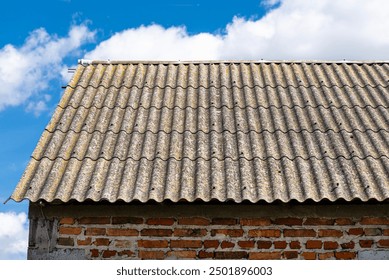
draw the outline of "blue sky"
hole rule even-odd
[[[0,32],[0,203],[9,197],[22,174],[32,152],[54,109],[69,78],[67,69],[75,67],[78,59],[168,60],[235,59],[274,60],[389,60],[389,0],[344,0],[340,1],[326,0],[240,0],[212,1],[208,0],[126,1],[36,0],[32,1],[2,1]],[[0,259],[26,258],[27,222],[28,202],[0,204]]]

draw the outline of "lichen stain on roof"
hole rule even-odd
[[[132,201],[196,200],[243,201],[289,201],[354,199],[383,201],[389,198],[389,63],[383,62],[356,63],[284,62],[230,62],[179,63],[159,62],[96,62],[86,65],[79,65],[50,122],[43,133],[30,162],[11,198],[18,201],[23,199],[53,201],[85,200]]]

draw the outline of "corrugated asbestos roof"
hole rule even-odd
[[[79,65],[39,143],[25,172],[11,198],[17,201],[24,199],[54,201],[84,200],[132,201],[195,200],[244,201],[289,201],[353,199],[382,201],[389,198],[389,63],[251,62],[228,62],[180,63],[158,62],[96,62],[86,65]]]

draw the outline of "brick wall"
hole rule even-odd
[[[344,216],[331,214],[330,218],[318,217],[317,212],[314,216],[288,215],[275,217],[260,215],[256,217],[252,214],[248,217],[227,216],[219,217],[193,215],[178,217],[174,215],[160,213],[154,217],[149,213],[149,217],[135,216],[83,216],[81,212],[78,217],[66,216],[58,219],[57,223],[54,248],[59,250],[77,248],[84,252],[86,259],[222,259],[359,259],[364,253],[371,254],[378,251],[389,257],[389,217],[370,216],[350,217],[350,214]]]

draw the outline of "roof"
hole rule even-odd
[[[50,202],[54,200],[101,201],[177,201],[212,200],[241,202],[245,200],[256,202],[323,200],[385,200],[389,198],[389,62],[255,62],[251,61],[207,62],[127,62],[95,61],[78,65],[49,124],[44,131],[25,172],[11,197],[17,201],[27,199],[34,202],[41,199]]]

